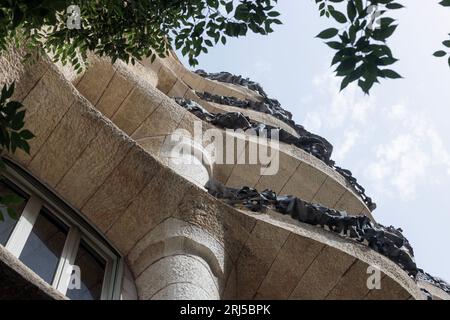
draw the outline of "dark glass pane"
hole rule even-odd
[[[106,263],[101,257],[92,250],[82,241],[81,241],[74,264],[79,267],[81,275],[81,289],[68,289],[66,296],[73,300],[96,300],[100,299],[105,271]]]
[[[34,225],[31,233],[19,258],[22,262],[30,268],[47,282],[51,284],[53,280],[63,249],[67,235],[68,228],[62,223],[57,220],[46,211],[42,209]]]
[[[15,227],[26,204],[28,197],[23,194],[12,186],[0,180],[0,197],[15,195],[22,199],[21,203],[11,204],[8,206],[13,209],[15,213],[16,217],[11,217],[8,213],[6,207],[2,205],[0,209],[3,217],[4,221],[0,221],[0,244],[5,246],[14,228]]]

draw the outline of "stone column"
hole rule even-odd
[[[220,283],[223,278],[224,251],[222,245],[213,237],[198,227],[174,218],[169,218],[157,226],[138,243],[131,251],[128,256],[129,265],[135,276],[139,299],[220,299],[221,293]]]

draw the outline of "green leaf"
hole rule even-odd
[[[372,37],[373,39],[381,41],[384,41],[392,35],[395,31],[397,27],[397,25],[393,25],[391,26],[383,27],[379,29],[377,29],[373,32]]]
[[[15,194],[6,194],[8,195],[4,195],[1,199],[1,203],[7,205],[17,204],[21,204],[23,202],[23,198]]]
[[[355,6],[357,10],[358,14],[362,14],[362,13],[364,9],[363,3],[362,0],[354,0]]]
[[[10,98],[13,95],[15,87],[15,83],[12,83],[9,88],[6,92],[6,99]]]
[[[342,23],[342,24],[347,22],[347,19],[345,15],[339,11],[335,10],[331,10],[330,13],[335,20],[340,23]]]
[[[341,83],[340,90],[341,91],[345,89],[349,84],[350,83],[349,78],[349,76],[346,76],[342,81]]]
[[[444,0],[439,3],[439,4],[445,7],[450,7],[450,0]]]
[[[328,39],[332,38],[338,34],[338,29],[334,28],[330,28],[323,31],[316,36],[318,38],[324,39]]]
[[[398,61],[399,60],[392,57],[383,57],[385,58],[381,58],[378,62],[378,65],[381,66],[385,66],[390,65]]]
[[[437,51],[433,54],[435,57],[442,57],[446,56],[447,53],[445,51],[441,50]]]
[[[19,147],[21,143],[21,139],[18,133],[14,131],[12,131],[11,134],[11,151],[14,153],[16,151],[17,147]]]
[[[28,154],[30,153],[30,147],[27,141],[23,140],[21,140],[20,145],[19,147],[25,152]]]
[[[403,77],[396,72],[390,69],[383,69],[385,70],[381,70],[382,75],[386,77],[386,78],[397,79],[398,79]]]
[[[271,11],[273,12],[269,12],[267,15],[270,17],[276,17],[280,16],[280,13],[275,11]]]
[[[225,8],[228,14],[233,10],[233,2],[232,1],[228,2],[225,6]]]
[[[13,121],[12,119],[11,128],[14,130],[19,130],[23,128],[24,124],[25,111],[20,111],[15,115]]]
[[[235,13],[235,17],[237,20],[241,20],[246,21],[249,17],[250,12],[248,6],[244,4],[240,3],[236,8]]]
[[[19,109],[23,107],[23,106],[20,102],[16,101],[9,101],[6,105],[5,110],[6,108],[5,112],[9,112],[14,113]]]
[[[219,1],[217,0],[207,0],[207,4],[215,9],[217,9],[219,6]]]
[[[13,208],[9,207],[8,206],[7,211],[8,215],[14,220],[18,220],[18,216],[16,212]]]
[[[381,26],[387,26],[394,22],[395,20],[395,19],[388,17],[384,17],[380,19],[379,18],[379,22]]]
[[[399,9],[404,8],[404,6],[398,3],[390,3],[386,5],[386,8],[391,9]]]
[[[369,92],[374,83],[373,81],[365,80],[366,81],[360,80],[358,82],[358,86],[362,89],[365,94],[369,94]]]
[[[336,71],[341,72],[348,73],[354,70],[356,63],[356,59],[353,57],[348,57],[344,59],[343,58],[340,64],[337,68]]]
[[[443,43],[445,46],[450,48],[450,40],[445,40],[447,41],[443,41]]]
[[[13,21],[12,19],[13,29],[14,29],[20,25],[21,24],[24,17],[24,13],[20,10],[19,6],[15,6],[13,12]]]
[[[354,21],[355,17],[356,17],[357,11],[355,5],[353,1],[348,1],[347,8],[347,16],[349,17],[350,21]]]
[[[326,42],[327,45],[331,48],[337,50],[341,49],[345,46],[340,42],[334,41],[329,41],[331,42]]]
[[[26,139],[24,140],[28,140],[31,139],[35,137],[33,133],[31,131],[24,129],[26,130],[22,130],[20,133],[21,138]]]
[[[2,103],[9,99],[12,95],[14,93],[15,83],[12,83],[9,87],[5,84],[3,87],[1,92],[0,103]]]

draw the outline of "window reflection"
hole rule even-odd
[[[19,203],[7,205],[14,210],[16,216],[11,218],[10,213],[9,215],[5,206],[1,206],[0,209],[4,220],[0,222],[0,244],[5,246],[13,230],[16,225],[21,214],[26,204],[28,197],[24,195],[11,186],[4,182],[0,180],[0,197],[15,195],[23,200]]]
[[[83,240],[82,240],[80,244],[78,252],[74,264],[79,267],[81,275],[81,289],[72,288],[74,289],[68,289],[66,296],[74,300],[97,300],[101,298],[102,288],[106,265],[106,262],[97,254],[89,248]]]
[[[54,218],[44,209],[42,209],[34,225],[31,233],[27,240],[23,250],[20,255],[19,259],[43,279],[47,282],[51,284],[55,274],[63,249],[68,230],[67,226]]]
[[[7,177],[0,176],[0,198],[4,200],[12,195],[13,203],[2,206],[0,201],[0,208],[4,221],[0,221],[0,243],[40,278],[71,299],[78,300],[86,300],[109,299],[113,297],[115,274],[117,270],[118,255],[93,229],[68,206],[58,199],[42,186],[42,191],[36,188],[39,182],[32,183],[25,182],[13,172],[7,172]],[[80,289],[72,288],[74,278],[68,284],[67,273],[72,262],[76,265],[75,270],[81,277],[74,281],[80,284]],[[13,208],[16,214],[11,214],[6,208]]]

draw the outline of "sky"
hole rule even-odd
[[[438,5],[439,0],[416,0],[400,1],[408,7],[396,11],[394,16],[399,24],[397,31],[389,40],[389,44],[399,62],[393,66],[405,79],[383,81],[372,89],[370,96],[365,95],[354,85],[339,93],[340,80],[334,77],[330,64],[334,52],[315,36],[321,31],[336,24],[319,16],[313,0],[279,0],[277,9],[281,14],[282,26],[277,26],[274,33],[267,36],[253,35],[228,41],[226,46],[218,45],[199,58],[199,68],[212,72],[226,71],[247,77],[261,84],[270,97],[278,99],[284,108],[292,112],[294,120],[310,131],[323,136],[334,145],[333,158],[339,166],[350,169],[379,207],[373,213],[377,222],[402,228],[413,247],[417,265],[432,274],[450,282],[450,204],[447,200],[450,195],[450,70],[446,58],[434,58],[432,53],[443,48],[441,41],[449,39],[450,27],[450,9]]]

